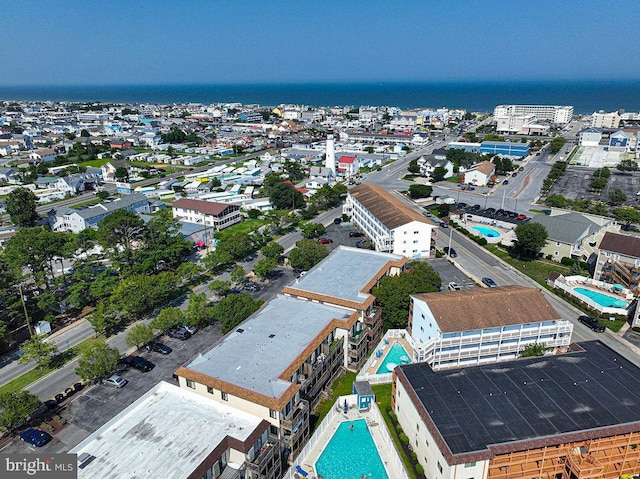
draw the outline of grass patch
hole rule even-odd
[[[219,232],[216,232],[217,239],[223,239],[226,237],[235,233],[244,233],[248,234],[256,230],[265,224],[266,222],[265,220],[257,219],[251,219],[249,218],[240,223],[237,223]]]
[[[491,244],[487,244],[485,248],[504,261],[519,271],[532,279],[545,288],[550,289],[546,282],[547,279],[551,273],[556,272],[566,276],[570,274],[570,268],[561,264],[547,260],[536,260],[524,261],[511,257],[506,251]]]
[[[391,418],[388,412],[392,411],[391,404],[392,384],[385,384],[381,385],[371,385],[376,398],[376,403],[386,424],[388,430],[398,453],[410,478],[415,479],[418,477],[414,469],[415,462],[412,458],[408,457],[400,440],[397,426],[398,422]]]
[[[337,378],[332,386],[332,395],[327,399],[318,405],[315,410],[317,417],[316,425],[319,425],[330,410],[339,396],[348,395],[352,394],[353,390],[353,384],[356,379],[356,372],[347,372],[347,373]]]
[[[103,159],[99,159],[84,161],[79,164],[82,166],[100,167],[114,160],[113,158],[101,158]]]
[[[445,179],[446,182],[455,183],[457,183],[456,184],[460,182],[461,175],[457,175]]]
[[[101,202],[102,201],[98,198],[94,198],[96,199],[89,200],[81,203],[75,204],[73,205],[73,209],[78,209],[83,207],[95,205]]]
[[[622,327],[627,321],[623,319],[617,319],[613,320],[605,319],[601,319],[600,322],[606,327],[612,331],[616,333],[619,332]]]

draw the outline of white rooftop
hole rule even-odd
[[[403,256],[394,254],[343,246],[337,248],[326,258],[311,269],[303,276],[295,280],[286,286],[313,293],[326,295],[345,300],[363,303],[371,295],[363,292],[368,283],[391,261],[397,262],[402,260]]]
[[[290,381],[279,379],[281,375],[298,357],[333,319],[346,320],[353,314],[349,310],[284,296],[278,296],[266,304],[215,345],[186,363],[184,367],[272,398],[279,398],[290,387]]]
[[[87,453],[96,457],[83,468],[78,470],[78,478],[134,478],[163,477],[175,479],[187,478],[228,435],[244,443],[261,422],[260,418],[208,399],[162,381],[70,451],[77,454]]]

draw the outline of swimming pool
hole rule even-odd
[[[384,374],[392,372],[393,368],[398,365],[411,363],[410,355],[406,351],[404,347],[400,343],[396,342],[391,347],[388,353],[384,359],[382,363],[376,371],[376,374]]]
[[[490,238],[497,238],[501,237],[501,233],[498,231],[492,228],[478,225],[470,227],[485,237]]]
[[[627,308],[628,304],[627,302],[623,300],[616,297],[612,296],[588,289],[582,288],[574,288],[574,291],[588,297],[596,302],[602,306],[607,307],[623,308]]]
[[[350,479],[366,477],[370,479],[385,479],[389,478],[367,425],[366,420],[361,420],[342,422],[329,441],[315,465],[317,475],[329,479]]]

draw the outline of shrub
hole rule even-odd
[[[407,435],[403,433],[400,433],[399,436],[400,440],[404,446],[408,446],[409,442],[409,439]]]
[[[566,266],[570,266],[574,265],[575,262],[576,261],[571,258],[567,257],[562,257],[561,260],[561,264],[565,265]]]
[[[424,467],[420,464],[416,464],[415,469],[418,474],[424,475]]]
[[[418,460],[417,459],[417,452],[412,450],[411,455],[414,461]]]
[[[397,422],[397,416],[394,411],[390,410],[388,412],[388,416],[395,422]]]
[[[631,329],[635,332],[636,332],[640,333],[640,327],[636,326],[635,326]]]

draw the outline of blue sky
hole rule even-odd
[[[312,1],[140,0],[134,1],[0,0],[0,85],[158,84],[390,81],[589,79],[640,79],[640,64],[637,48],[637,27],[640,23],[640,9],[635,1],[610,2],[586,0],[480,1],[375,1]]]

